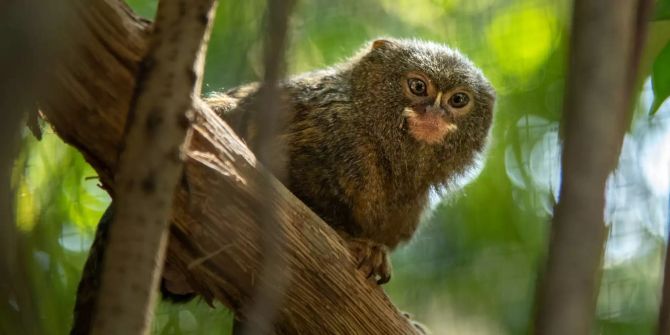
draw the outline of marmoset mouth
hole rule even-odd
[[[407,121],[408,130],[410,135],[417,140],[430,144],[440,144],[448,133],[456,131],[458,128],[456,125],[445,120],[443,113],[432,111],[428,109],[422,113],[418,113],[410,107],[406,107],[403,112],[403,115]]]

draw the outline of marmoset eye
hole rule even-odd
[[[455,108],[461,108],[467,105],[470,99],[466,93],[458,92],[460,93],[456,93],[450,97],[449,102],[448,100],[449,105]]]
[[[414,78],[410,78],[409,80],[408,78],[408,85],[412,93],[418,96],[426,96],[427,94],[427,86],[425,82],[419,79]]]

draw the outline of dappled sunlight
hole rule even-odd
[[[605,266],[608,267],[636,257],[640,257],[658,250],[659,244],[648,243],[648,239],[655,236],[659,240],[665,239],[668,216],[668,196],[670,189],[668,182],[670,171],[670,156],[667,149],[670,145],[670,121],[669,123],[670,108],[663,107],[651,121],[646,113],[638,113],[631,131],[625,138],[618,166],[609,179],[607,185],[607,201],[605,211],[605,221],[609,226],[610,235],[605,256]],[[544,119],[538,116],[530,115],[522,118],[516,123],[518,140],[508,145],[505,151],[505,164],[508,177],[516,189],[515,194],[521,192],[533,194],[532,208],[526,208],[548,217],[552,214],[554,205],[559,200],[560,174],[560,145],[557,122]],[[644,89],[643,99],[638,108],[646,111],[652,96],[648,83]]]
[[[37,197],[34,196],[34,191],[31,190],[23,178],[21,178],[16,191],[16,215],[17,225],[19,229],[25,232],[30,231],[37,222],[37,217],[40,210],[40,205]]]

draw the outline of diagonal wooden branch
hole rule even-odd
[[[146,334],[150,328],[157,294],[158,283],[162,273],[167,243],[173,193],[182,172],[181,148],[189,131],[189,115],[194,97],[200,93],[205,51],[215,7],[215,0],[180,1],[160,1],[149,49],[142,62],[138,77],[131,108],[132,121],[124,138],[125,147],[119,159],[119,170],[115,178],[117,193],[114,220],[110,228],[102,270],[102,281],[92,330],[92,334]]]
[[[193,108],[195,115],[192,135],[184,168],[185,181],[178,186],[173,204],[171,233],[166,261],[187,274],[190,285],[207,299],[217,299],[241,314],[240,306],[248,302],[262,274],[260,249],[263,232],[258,225],[260,213],[254,210],[262,202],[272,202],[281,229],[286,239],[285,265],[290,279],[287,290],[280,290],[283,303],[274,327],[277,334],[411,334],[416,333],[408,321],[391,303],[380,288],[367,282],[355,268],[338,235],[274,179],[271,188],[261,196],[256,190],[264,170],[253,155],[225,124],[200,99],[195,99]],[[69,143],[77,147],[98,172],[102,183],[115,198],[118,188],[112,178],[125,124],[136,71],[145,47],[148,25],[117,0],[67,0],[68,8],[74,11],[73,19],[68,22],[79,35],[62,37],[76,40],[76,44],[53,69],[49,92],[40,99],[43,112],[58,134]]]

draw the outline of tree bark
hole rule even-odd
[[[205,52],[215,6],[215,0],[181,1],[160,1],[148,54],[144,57],[137,79],[131,110],[132,120],[129,124],[127,134],[123,139],[125,147],[120,157],[119,170],[115,178],[117,201],[115,217],[109,231],[109,240],[103,264],[101,286],[92,330],[92,334],[146,334],[150,328],[159,280],[161,276],[164,262],[168,235],[168,228],[174,191],[182,172],[181,146],[188,137],[190,109],[195,96],[200,94]]]
[[[286,239],[285,272],[289,279],[287,289],[279,292],[283,300],[274,329],[279,334],[412,334],[416,332],[405,317],[395,308],[379,287],[366,281],[363,275],[357,271],[347,250],[335,232],[290,193],[283,185],[273,179],[263,196],[256,192],[264,170],[253,155],[225,123],[216,116],[204,102],[196,98],[193,107],[195,114],[192,136],[187,148],[183,182],[178,186],[172,210],[172,223],[166,262],[184,273],[192,287],[207,300],[218,299],[238,313],[245,313],[240,307],[247,304],[259,281],[272,279],[272,274],[262,273],[261,243],[264,232],[258,224],[260,213],[254,210],[264,203],[271,203],[282,232]],[[78,148],[99,174],[102,184],[115,198],[119,187],[113,181],[113,174],[117,169],[117,158],[127,117],[136,70],[146,47],[148,24],[138,18],[122,3],[116,0],[68,0],[67,5],[77,14],[68,22],[80,35],[63,37],[76,40],[76,44],[53,69],[49,92],[42,97],[43,112],[58,134],[67,142]]]
[[[591,334],[595,310],[605,238],[604,212],[606,180],[616,165],[623,140],[630,118],[632,89],[639,60],[639,53],[645,33],[646,13],[640,12],[642,21],[638,23],[638,12],[644,9],[646,0],[632,0],[613,2],[601,0],[582,0],[574,3],[570,54],[562,130],[564,135],[562,162],[562,177],[560,199],[555,211],[551,232],[548,261],[539,289],[535,334]]]

